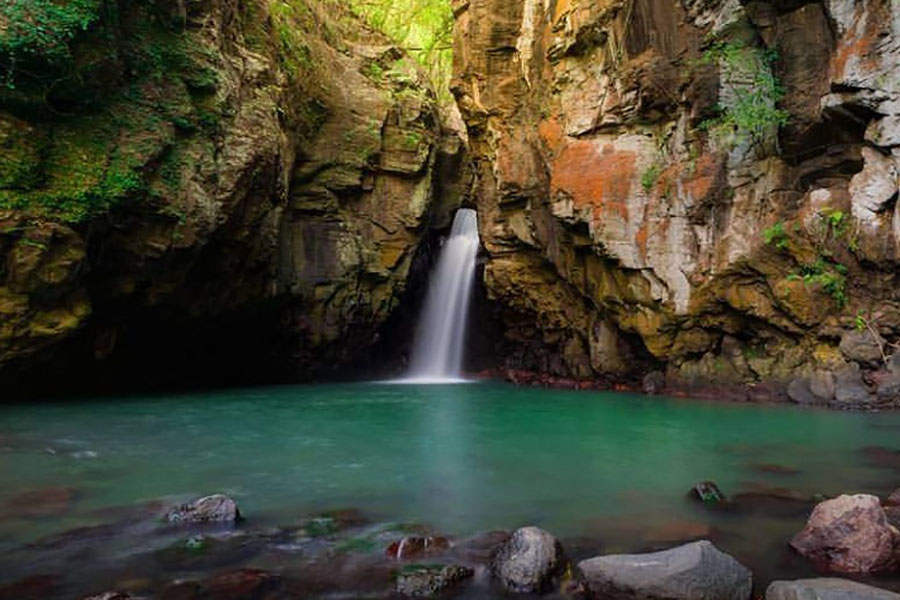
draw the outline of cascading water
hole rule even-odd
[[[424,309],[418,327],[408,380],[413,382],[436,383],[460,380],[464,340],[472,285],[474,277],[479,241],[476,212],[470,209],[460,209],[455,215],[450,234],[441,251],[436,270],[432,276]]]

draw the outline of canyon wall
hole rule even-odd
[[[444,131],[434,92],[414,62],[347,12],[340,2],[197,0],[140,3],[88,0],[59,8],[51,2],[11,3],[0,18],[0,63],[6,83],[0,91],[0,375],[4,398],[41,392],[74,393],[80,381],[94,388],[208,381],[220,384],[251,378],[306,378],[356,359],[370,347],[405,292],[414,259],[431,226],[446,226],[459,192],[433,176],[459,163],[463,142],[457,134]]]
[[[477,177],[476,194],[486,254],[484,284],[501,313],[507,345],[505,369],[514,379],[524,374],[592,381],[643,381],[646,389],[721,394],[726,387],[738,398],[789,397],[799,402],[868,406],[898,403],[900,363],[890,357],[900,332],[898,175],[900,157],[900,2],[894,0],[749,1],[715,0],[453,0],[456,21],[454,92],[467,126]]]

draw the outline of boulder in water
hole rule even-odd
[[[842,495],[837,498],[822,502],[815,507],[805,527],[790,542],[791,547],[821,568],[840,573],[871,573],[892,570],[896,565],[895,547],[900,546],[900,534],[889,523],[878,498],[871,495],[859,494],[855,495]]]
[[[491,569],[494,576],[507,591],[518,593],[540,593],[549,590],[558,584],[567,564],[562,547],[558,540],[548,532],[534,526],[517,529],[494,553],[491,559]]]
[[[707,504],[721,504],[727,501],[726,496],[722,493],[717,484],[711,481],[704,481],[696,484],[691,490],[690,496]]]
[[[703,540],[660,552],[644,554],[602,556],[582,561],[577,564],[589,590],[594,596],[610,600],[749,600],[752,590],[752,573],[732,557],[718,550],[711,542]]]
[[[396,590],[398,594],[410,597],[431,597],[439,594],[473,576],[474,572],[471,568],[455,565],[448,565],[444,566],[438,565],[431,566],[419,565],[413,565],[402,570],[398,575],[396,581]]]
[[[235,523],[242,518],[237,505],[230,497],[220,494],[215,494],[198,499],[182,505],[166,514],[165,520],[171,523]]]
[[[791,581],[775,581],[770,584],[765,595],[765,600],[900,600],[900,594],[851,581],[837,578],[816,578]]]
[[[404,559],[441,554],[450,548],[450,543],[445,537],[421,536],[407,536],[393,543],[385,550],[385,554],[391,558],[400,559]]]

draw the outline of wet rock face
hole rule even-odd
[[[518,593],[539,593],[551,590],[555,586],[559,584],[559,579],[567,564],[561,545],[550,533],[536,527],[527,527],[516,530],[494,553],[491,560],[492,573],[502,587],[508,591]]]
[[[752,573],[735,560],[720,551],[708,541],[699,541],[669,550],[647,554],[602,556],[582,561],[577,565],[586,581],[592,597],[622,600],[638,598],[644,600],[749,600],[752,590]]]
[[[880,357],[851,320],[858,310],[873,305],[874,330],[894,337],[900,329],[892,265],[897,261],[896,204],[900,108],[894,71],[900,59],[896,14],[881,0],[779,3],[619,1],[542,3],[530,0],[474,0],[456,2],[456,93],[479,170],[476,195],[488,258],[484,278],[490,297],[500,305],[509,344],[507,367],[580,378],[611,375],[635,379],[665,364],[667,388],[702,386],[706,382],[745,384],[771,380],[784,389],[792,379],[858,362],[865,370],[879,369]],[[746,65],[778,47],[774,62],[761,61],[750,78],[775,76],[786,90],[778,105],[785,119],[760,122],[756,135],[715,135],[716,103],[739,110]],[[813,403],[872,404],[875,390],[842,385],[837,393],[797,384],[794,396]],[[712,38],[730,50],[731,58],[716,54]]]
[[[212,1],[192,4],[184,20],[160,16],[168,10],[181,15],[185,3],[168,0],[147,5],[130,5],[98,40],[84,32],[75,51],[110,57],[107,79],[85,75],[78,96],[103,99],[88,106],[76,102],[50,119],[40,114],[42,103],[0,102],[0,380],[6,389],[52,387],[46,372],[109,384],[110,373],[122,372],[121,381],[217,378],[257,370],[304,376],[348,362],[374,343],[378,329],[396,309],[416,253],[435,216],[445,220],[460,196],[447,165],[459,166],[464,148],[457,133],[445,134],[433,91],[416,64],[379,35],[344,19],[332,22],[327,3],[293,1],[295,8],[274,13],[268,3]],[[150,54],[108,40],[148,39],[172,64],[158,74],[140,61]],[[293,37],[290,52],[267,33],[273,22]],[[433,173],[440,164],[449,180],[438,186]],[[139,22],[153,25],[139,35],[129,29]]]
[[[893,570],[897,564],[897,550],[900,545],[900,534],[889,523],[877,497],[861,494],[852,496],[846,495],[820,503],[813,511],[804,529],[791,540],[791,547],[821,568],[840,573],[871,573]]]

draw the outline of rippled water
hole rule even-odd
[[[719,404],[608,393],[553,391],[486,383],[440,386],[361,384],[278,387],[143,398],[0,406],[0,549],[8,551],[54,532],[105,522],[111,507],[218,492],[234,495],[253,526],[281,524],[321,510],[354,507],[377,521],[423,522],[451,536],[536,523],[566,540],[572,552],[648,550],[707,527],[719,546],[733,553],[767,577],[809,569],[785,549],[788,538],[804,523],[807,508],[751,495],[739,511],[713,511],[687,500],[686,491],[698,480],[715,480],[727,495],[753,491],[805,497],[853,492],[887,493],[900,485],[900,469],[866,446],[900,450],[900,414],[855,414],[772,406]],[[23,492],[52,487],[73,488],[72,504],[48,516],[22,515],[14,499]]]

